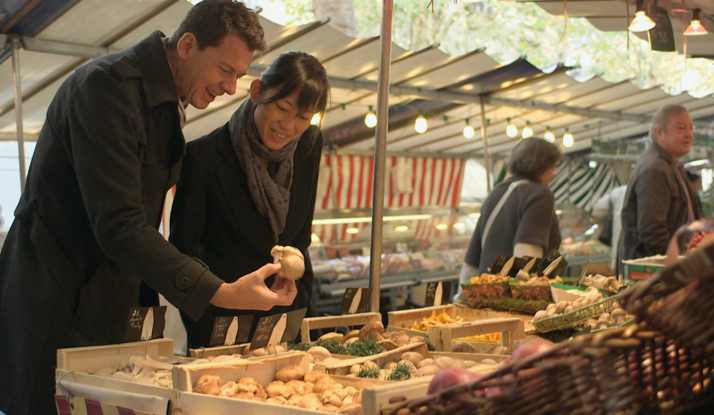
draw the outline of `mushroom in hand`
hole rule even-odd
[[[271,250],[271,255],[274,259],[274,264],[281,264],[281,271],[277,274],[281,277],[295,281],[299,279],[303,276],[305,270],[304,257],[302,253],[297,249],[293,247],[276,245]]]

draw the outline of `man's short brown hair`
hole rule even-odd
[[[168,41],[168,47],[175,48],[182,35],[190,32],[196,37],[199,50],[208,47],[217,47],[227,34],[233,33],[245,41],[250,49],[254,51],[262,51],[266,49],[266,43],[264,39],[264,31],[259,22],[258,16],[242,2],[231,0],[205,0],[192,7]]]

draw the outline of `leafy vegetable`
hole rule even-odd
[[[359,373],[358,372],[357,377],[362,378],[374,378],[374,379],[378,378],[380,373],[380,369],[374,368],[376,369],[361,369]]]
[[[467,300],[469,306],[476,308],[487,308],[499,311],[509,311],[522,312],[530,314],[535,314],[536,311],[545,310],[550,302],[541,300],[528,300],[508,298],[473,298]]]
[[[401,362],[387,378],[387,380],[394,381],[408,380],[411,376],[410,366]]]
[[[288,342],[288,350],[291,350],[306,351],[315,346],[308,343],[302,343]]]
[[[350,355],[345,346],[335,340],[317,340],[316,345],[321,346],[327,349],[331,354]]]

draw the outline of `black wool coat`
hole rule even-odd
[[[12,415],[57,413],[54,405],[56,350],[62,348],[124,342],[130,307],[138,305],[139,284],[142,280],[192,317],[197,318],[203,313],[221,281],[197,261],[181,253],[158,233],[166,192],[179,178],[185,143],[180,127],[177,93],[160,32],[155,32],[132,48],[96,59],[76,70],[60,87],[49,108],[32,160],[25,190],[15,212],[15,218],[0,255],[0,373],[3,379],[11,379],[0,388],[0,410]]]
[[[215,274],[230,283],[272,261],[270,250],[275,246],[269,220],[261,215],[250,193],[246,176],[237,159],[231,140],[228,123],[205,136],[188,143],[186,154],[172,209],[170,240],[182,253],[202,259]],[[187,331],[189,348],[208,347],[215,317],[253,314],[253,330],[260,317],[308,307],[308,316],[314,314],[311,307],[313,274],[307,249],[310,244],[322,142],[320,129],[312,125],[300,138],[294,156],[294,166],[286,228],[279,237],[278,245],[295,246],[305,255],[306,270],[304,276],[297,281],[298,295],[293,304],[287,307],[275,307],[267,312],[229,310],[211,306],[199,320],[195,321],[182,311],[182,318]],[[274,276],[265,281],[270,286]]]

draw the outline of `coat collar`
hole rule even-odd
[[[654,141],[651,141],[651,151],[655,152],[658,156],[666,161],[672,165],[678,165],[678,160],[672,157],[664,148]]]
[[[133,60],[133,65],[143,79],[143,87],[145,94],[147,103],[150,107],[154,107],[165,102],[174,102],[178,103],[179,99],[175,80],[169,64],[165,46],[163,42],[164,34],[159,31],[155,31],[146,38],[126,51],[126,54]]]

